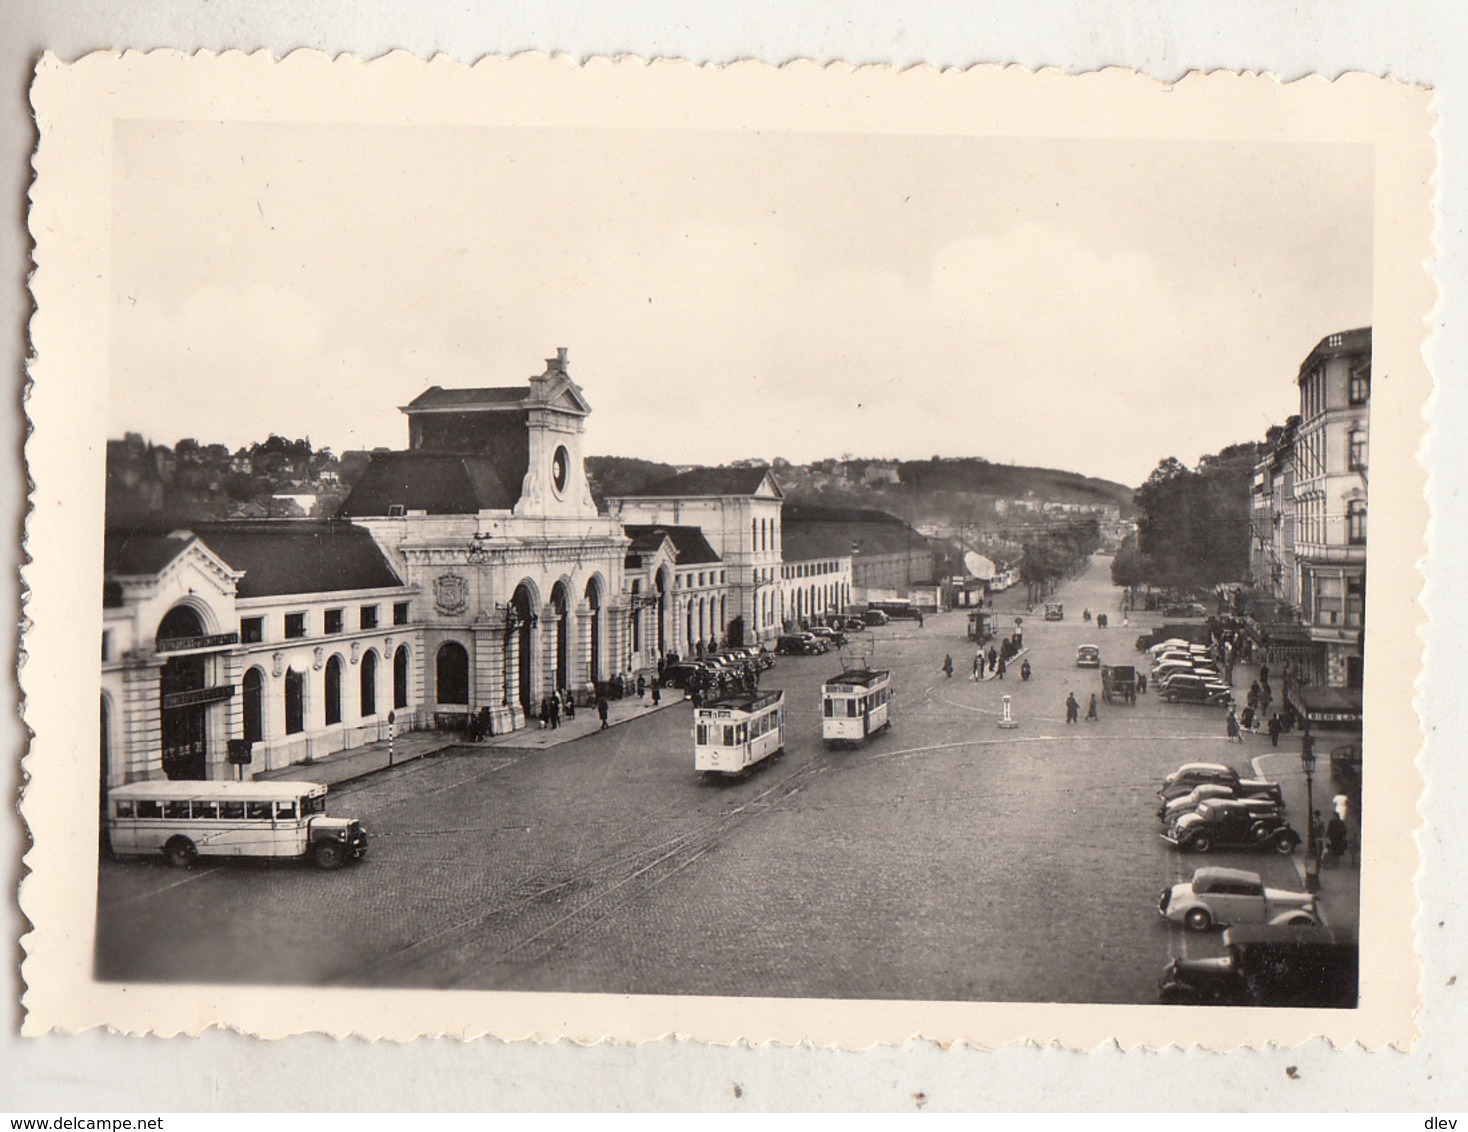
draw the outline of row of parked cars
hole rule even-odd
[[[851,618],[844,620],[844,628],[829,626],[814,626],[809,629],[780,635],[777,639],[775,651],[782,655],[819,655],[844,645],[848,639],[847,633],[865,630],[865,623],[858,619]]]
[[[1207,647],[1177,638],[1173,638],[1153,646],[1149,651],[1153,659],[1151,682],[1154,688],[1171,703],[1189,702],[1211,705],[1224,705],[1232,699],[1232,692],[1219,672]]]
[[[1159,999],[1165,1004],[1285,1006],[1353,1008],[1358,1003],[1358,949],[1354,941],[1340,939],[1321,923],[1316,897],[1308,892],[1266,886],[1260,873],[1238,868],[1206,866],[1163,891],[1157,904],[1160,917],[1197,933],[1225,927],[1223,956],[1206,958],[1175,957],[1164,969],[1159,980]],[[1177,848],[1203,853],[1219,849],[1268,850],[1288,855],[1300,840],[1285,820],[1282,794],[1278,783],[1243,776],[1224,764],[1191,763],[1168,775],[1158,792],[1158,817],[1166,827],[1162,838]]]
[[[664,666],[660,678],[663,688],[691,689],[697,686],[704,690],[716,691],[734,687],[749,665],[762,672],[774,666],[775,659],[760,646],[730,649],[718,654],[698,659],[684,659]]]

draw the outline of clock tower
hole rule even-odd
[[[512,511],[517,518],[593,519],[597,512],[584,471],[582,444],[590,408],[579,386],[572,381],[567,370],[567,350],[561,347],[554,358],[547,359],[545,372],[530,379],[530,390],[525,402],[529,443],[527,465],[519,499]]]

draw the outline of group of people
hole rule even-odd
[[[575,719],[575,701],[568,691],[561,689],[554,692],[540,701],[538,716],[540,729],[554,729],[559,727],[563,716],[568,720]]]
[[[1080,718],[1080,704],[1073,692],[1067,694],[1065,703],[1066,723],[1071,724],[1077,723]],[[1099,701],[1096,693],[1091,693],[1085,717],[1087,721],[1099,721]]]
[[[1107,613],[1098,613],[1094,619],[1097,627],[1103,629],[1108,627],[1109,622]],[[1083,612],[1082,619],[1084,623],[1091,623],[1093,619],[1090,609],[1086,608]]]

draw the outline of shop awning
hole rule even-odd
[[[1362,723],[1362,690],[1357,688],[1305,686],[1290,689],[1286,695],[1297,711],[1306,718],[1311,729],[1328,730],[1360,730]]]

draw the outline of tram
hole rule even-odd
[[[822,737],[827,743],[864,741],[875,733],[890,726],[891,675],[889,670],[853,667],[826,681],[821,690],[822,712]]]
[[[695,770],[711,774],[742,774],[765,759],[781,754],[784,746],[785,701],[783,689],[762,692],[729,694],[706,702],[695,710]]]

